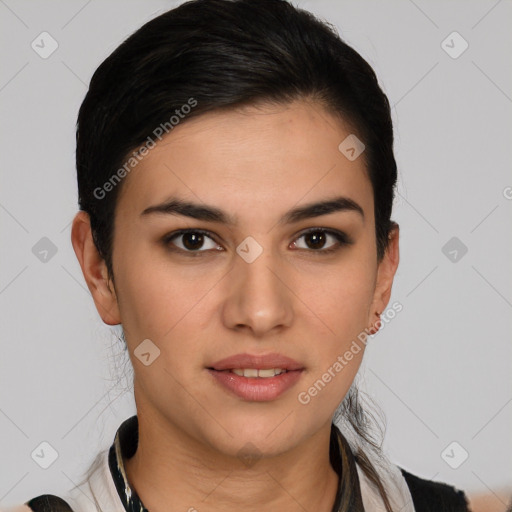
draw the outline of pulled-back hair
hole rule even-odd
[[[209,112],[268,102],[282,104],[301,99],[312,100],[349,125],[366,147],[362,155],[373,190],[377,260],[381,261],[389,242],[388,236],[393,224],[391,216],[397,172],[393,149],[393,130],[388,99],[379,86],[375,73],[367,62],[340,38],[332,26],[283,0],[191,0],[152,19],[125,40],[95,71],[78,115],[76,161],[80,209],[89,214],[94,241],[113,281],[112,250],[115,208],[124,177],[137,162],[138,157],[164,128],[167,133],[175,125]],[[353,386],[336,412],[349,421],[357,435],[378,451],[380,445],[372,440],[366,415],[357,399],[357,389]],[[392,510],[377,472],[363,450],[354,455],[369,478],[381,491],[387,510]],[[354,465],[350,464],[342,473],[342,485],[349,490],[357,481]],[[339,510],[349,510],[347,501]],[[345,457],[353,457],[348,449]]]

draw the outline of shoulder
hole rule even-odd
[[[416,512],[471,512],[466,494],[461,490],[447,484],[424,479],[408,472],[402,468],[399,468],[407,483],[413,502]]]
[[[409,488],[413,501],[416,512],[455,512],[459,511],[470,512],[512,512],[512,485],[504,486],[485,493],[465,493],[461,490],[447,484],[423,479],[400,468]]]
[[[2,511],[3,512],[75,512],[65,500],[57,496],[48,494],[44,494],[33,498],[21,505],[9,508]]]

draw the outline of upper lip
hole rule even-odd
[[[284,369],[290,371],[303,369],[302,365],[296,361],[283,355],[275,353],[264,355],[253,355],[244,353],[242,354],[237,354],[213,363],[209,368],[216,370],[241,369],[268,369],[275,368]]]

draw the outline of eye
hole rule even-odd
[[[296,248],[310,250],[310,252],[314,252],[322,254],[328,253],[332,253],[342,248],[343,246],[352,244],[353,242],[345,233],[333,230],[328,230],[324,228],[312,228],[301,234],[297,240],[304,238],[306,244],[301,246],[298,242],[293,242],[293,246]],[[332,243],[325,248],[325,246],[330,239]]]
[[[193,230],[180,230],[164,237],[163,242],[165,246],[174,251],[174,248],[169,246],[173,245],[182,251],[190,253],[197,252],[204,252],[208,250],[221,250],[218,245],[213,239],[207,231],[197,229]]]
[[[182,229],[165,236],[162,241],[165,247],[170,250],[184,253],[188,256],[200,256],[209,251],[214,250],[221,251],[224,249],[216,243],[210,232],[199,229]],[[305,239],[305,245],[295,241],[291,244],[294,248],[305,250],[311,253],[324,254],[329,254],[338,251],[344,246],[349,245],[353,243],[352,239],[342,232],[335,230],[320,228],[311,228],[300,235],[296,240]]]

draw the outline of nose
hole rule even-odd
[[[287,276],[284,266],[270,250],[263,250],[262,254],[252,261],[236,254],[230,274],[231,278],[227,290],[227,294],[223,309],[223,322],[228,328],[240,331],[248,331],[255,337],[261,337],[273,331],[280,331],[291,325],[293,317],[293,292],[287,281]]]

